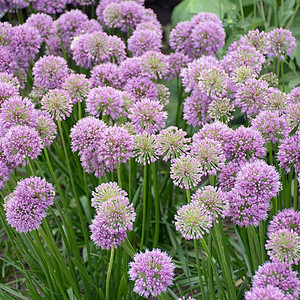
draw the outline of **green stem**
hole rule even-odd
[[[193,241],[194,243],[195,253],[196,259],[196,263],[198,275],[199,282],[200,284],[200,288],[203,300],[204,299],[206,298],[203,282],[202,275],[202,271],[200,265],[199,253],[198,246],[198,241],[194,239]]]
[[[190,189],[187,189],[186,191],[187,201],[188,205],[191,201],[191,193]]]
[[[278,22],[277,9],[278,11],[277,6],[277,0],[274,0],[274,10],[275,24],[276,29],[278,26]]]
[[[159,237],[159,229],[160,223],[159,225],[160,219],[160,215],[159,198],[157,182],[157,168],[156,163],[152,163],[151,165],[152,169],[152,175],[154,192],[155,202],[155,230],[153,246],[155,248],[157,248]]]
[[[298,205],[298,182],[297,175],[298,174],[294,173],[294,199],[293,206],[295,211],[297,211]]]
[[[117,165],[117,170],[118,184],[121,189],[122,189],[122,185],[121,172],[121,165],[119,165],[121,164]]]
[[[264,225],[263,221],[260,221],[259,226],[259,230],[260,246],[261,260],[260,264],[264,263],[265,259],[265,232]]]
[[[247,229],[248,239],[252,261],[252,268],[253,266],[252,275],[257,269],[259,264],[258,262],[258,258],[257,253],[256,253],[254,244],[253,240],[253,236],[251,230],[251,224]]]
[[[244,21],[244,14],[242,0],[239,0],[240,9],[241,13],[242,21]]]
[[[253,28],[256,28],[256,11],[257,7],[256,0],[254,0],[253,9],[254,12],[253,17]]]
[[[79,121],[82,117],[82,112],[81,103],[79,100],[78,105],[78,119]]]
[[[273,149],[272,142],[270,139],[269,146],[269,152],[270,164],[273,165]]]
[[[145,164],[144,169],[144,175],[143,192],[143,215],[142,232],[141,241],[140,250],[142,250],[144,245],[145,235],[146,223],[147,205],[146,207],[147,199],[147,180],[148,166],[149,165]]]
[[[284,93],[285,92],[285,88],[284,73],[284,69],[283,60],[280,61],[281,73],[282,85],[282,89]]]
[[[106,282],[106,298],[104,299],[109,300],[110,298],[109,294],[110,286],[110,281],[113,264],[114,256],[114,249],[115,249],[113,245],[111,248],[111,250],[110,259],[107,273]]]
[[[132,188],[133,190],[132,184],[133,168],[133,160],[134,159],[130,158],[129,163],[129,175],[128,182],[129,188],[128,186],[129,197],[130,203],[132,200]]]

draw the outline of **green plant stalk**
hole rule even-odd
[[[259,235],[260,245],[261,261],[261,265],[265,260],[265,245],[264,247],[265,243],[265,230],[263,221],[260,221],[259,226]]]
[[[117,170],[118,184],[121,189],[123,188],[122,185],[121,169],[121,165],[119,163],[117,166]]]
[[[191,200],[191,193],[190,189],[187,189],[186,192],[187,203],[190,204]]]
[[[160,216],[159,197],[157,181],[157,167],[156,163],[152,163],[151,165],[152,169],[152,175],[154,192],[155,202],[155,231],[153,245],[154,248],[157,248],[159,237]]]
[[[297,175],[294,171],[294,198],[293,207],[295,211],[297,211],[298,205],[298,182]]]
[[[200,286],[201,294],[202,294],[202,298],[205,299],[206,297],[203,282],[202,276],[202,272],[200,264],[199,253],[198,245],[198,241],[194,239],[193,241],[195,250],[196,262],[197,269],[199,282]]]
[[[242,21],[244,21],[244,14],[242,0],[239,0],[240,11],[241,13]]]
[[[274,0],[274,10],[275,24],[276,29],[278,26],[278,21],[277,10],[278,12],[277,5],[277,0]]]
[[[109,264],[108,268],[106,280],[106,295],[105,299],[107,300],[111,299],[109,295],[110,289],[110,281],[113,264],[114,258],[114,248],[115,250],[114,246],[111,247],[110,256]]]
[[[254,13],[253,14],[253,26],[252,24],[254,30],[255,27],[256,29],[256,14],[257,6],[256,8],[257,5],[256,0],[254,0],[253,9]]]
[[[284,73],[284,66],[283,62],[284,63],[282,59],[280,62],[281,73],[282,87],[282,91],[285,92],[285,88]]]
[[[82,119],[82,114],[81,101],[78,101],[78,120]]]
[[[148,170],[148,166],[149,165],[145,164],[144,169],[144,174],[143,191],[143,213],[142,230],[142,234],[141,239],[140,250],[143,250],[144,243],[145,237],[146,221],[147,207],[146,202],[147,204],[147,183],[148,177],[147,179]]]
[[[151,224],[152,206],[153,206],[151,194],[151,169],[150,164],[147,169],[147,182],[146,187],[147,195],[146,200],[147,198],[147,215],[146,228],[145,241],[145,245],[147,248],[150,235]]]
[[[250,249],[251,256],[252,260],[252,268],[253,266],[252,274],[254,274],[254,273],[258,268],[259,263],[258,262],[258,256],[255,249],[252,232],[250,228],[251,228],[251,224],[247,229],[248,241]]]
[[[129,160],[129,170],[128,185],[128,192],[130,203],[132,200],[132,188],[133,190],[132,184],[133,168],[133,162],[131,157]]]
[[[177,103],[176,120],[176,126],[179,127],[179,125],[182,113],[181,111],[182,103],[182,91],[183,93],[181,81],[179,75],[177,75]]]
[[[270,164],[273,165],[273,150],[272,141],[270,141],[269,144],[269,154]]]

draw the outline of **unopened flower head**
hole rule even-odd
[[[147,250],[143,254],[142,252],[135,254],[133,261],[129,263],[130,268],[128,272],[131,280],[135,282],[134,288],[133,290],[140,295],[147,298],[150,296],[156,297],[163,292],[166,292],[168,286],[172,285],[174,275],[174,271],[175,267],[169,255],[159,249],[154,249],[151,251]]]
[[[253,278],[253,288],[263,288],[269,285],[279,288],[285,295],[285,299],[292,300],[297,300],[299,293],[300,283],[297,272],[292,270],[290,265],[285,263],[271,262],[267,262],[259,267],[255,274]]]
[[[212,101],[209,105],[208,110],[208,114],[211,120],[216,121],[220,121],[226,124],[230,122],[234,118],[233,113],[235,110],[235,108],[233,104],[231,99],[226,97],[224,98],[217,98]]]
[[[157,143],[156,136],[148,133],[147,132],[143,132],[143,133],[136,134],[134,137],[134,151],[133,149],[135,159],[138,163],[142,163],[144,165],[152,163],[150,162],[154,162],[159,158],[156,154],[156,145]]]
[[[69,117],[72,111],[72,103],[68,93],[65,91],[61,89],[54,89],[49,91],[48,92],[48,93],[42,97],[41,101],[41,105],[42,109],[48,112],[55,120],[60,120],[58,121],[65,120],[67,116],[68,117]]]
[[[183,155],[178,158],[171,160],[170,178],[172,179],[175,186],[179,186],[182,189],[192,189],[199,184],[204,173],[203,169],[199,160],[194,157],[190,155]]]
[[[36,124],[35,128],[39,134],[40,137],[44,146],[50,146],[55,138],[57,134],[57,127],[53,119],[50,115],[50,114],[44,111],[38,111],[37,113]]]
[[[213,224],[214,220],[210,211],[202,202],[194,201],[189,204],[185,205],[180,208],[175,216],[175,226],[176,230],[180,232],[183,237],[188,240],[194,239],[198,240],[204,237],[205,233],[209,233],[209,231]]]

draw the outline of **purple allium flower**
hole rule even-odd
[[[99,185],[94,189],[96,190],[92,192],[91,206],[95,208],[97,212],[101,210],[101,207],[103,203],[109,200],[114,199],[121,199],[125,200],[127,197],[127,192],[121,189],[116,182],[110,182],[106,183],[103,183]]]
[[[6,72],[0,72],[0,82],[3,83],[7,83],[12,84],[15,88],[16,91],[19,91],[20,87],[20,83],[17,77],[13,75]]]
[[[170,47],[176,51],[177,52],[181,52],[185,55],[189,56],[190,58],[194,57],[192,55],[192,42],[191,37],[194,26],[194,23],[190,21],[182,21],[177,24],[176,27],[171,30],[170,35],[169,41]]]
[[[119,67],[119,73],[120,79],[124,82],[126,82],[128,79],[141,76],[141,73],[144,72],[142,68],[142,61],[141,57],[131,57],[129,58],[128,58],[121,63]],[[146,73],[142,75],[150,77],[150,75]]]
[[[166,57],[166,60],[168,65],[164,75],[165,75],[166,79],[168,80],[176,78],[178,76],[179,76],[181,70],[186,67],[189,60],[187,56],[180,52],[175,52],[177,53],[172,53]]]
[[[275,167],[267,164],[264,160],[255,160],[255,161],[247,163],[241,167],[240,171],[237,174],[235,183],[235,187],[238,191],[241,196],[246,197],[251,196],[255,196],[269,200],[277,195],[281,188],[280,176]]]
[[[208,116],[207,114],[209,105],[211,101],[211,99],[204,93],[197,90],[194,90],[189,97],[186,98],[183,104],[183,119],[187,121],[187,125],[188,123],[194,127],[200,126],[206,124],[208,120]]]
[[[133,291],[144,297],[148,298],[150,295],[156,297],[163,292],[166,292],[168,286],[172,285],[174,275],[174,271],[175,267],[171,260],[171,257],[165,252],[164,252],[159,249],[154,249],[150,251],[146,249],[145,253],[139,253],[135,254],[133,262],[128,263],[130,267],[129,274],[131,280],[135,281],[135,283]]]
[[[122,96],[122,92],[111,87],[99,87],[91,89],[86,100],[86,110],[88,113],[97,117],[106,115],[110,116],[113,120],[117,119],[121,115],[122,111],[123,101]]]
[[[207,138],[202,139],[194,139],[190,147],[191,155],[195,157],[201,164],[203,167],[205,174],[214,175],[221,170],[224,165],[225,161],[225,156],[222,147],[221,143],[215,140]]]
[[[270,221],[268,229],[268,238],[273,233],[277,232],[282,229],[285,229],[296,232],[299,236],[300,232],[300,211],[296,211],[292,208],[288,209],[285,209],[281,211]]]
[[[3,46],[9,46],[9,45],[11,42],[11,37],[12,39],[11,32],[11,31],[13,27],[10,23],[6,22],[1,22],[0,25],[0,45]],[[1,7],[1,3],[0,5]]]
[[[52,117],[47,112],[43,111],[38,111],[37,113],[36,124],[35,128],[39,134],[40,137],[44,146],[50,146],[55,138],[57,133],[57,127]]]
[[[107,27],[112,28],[119,28],[121,25],[121,17],[122,19],[119,3],[115,2],[111,2],[113,3],[108,4],[102,13],[103,22]]]
[[[274,143],[278,142],[283,139],[287,138],[290,130],[288,121],[285,115],[281,115],[276,111],[261,111],[256,117],[256,118],[251,120],[251,124],[254,129],[260,131],[266,142],[270,142]]]
[[[230,205],[230,214],[232,218],[233,223],[239,226],[243,226],[248,227],[252,225],[254,226],[258,226],[261,220],[266,220],[268,216],[267,211],[268,213],[269,207],[269,199],[265,197],[263,198],[259,197],[258,195],[252,194],[244,196],[240,194],[238,188],[234,187],[232,190],[227,193],[228,201]]]
[[[135,30],[132,35],[128,40],[128,50],[132,52],[133,56],[140,56],[144,53],[150,50],[159,51],[162,46],[162,40],[161,42],[162,37],[158,35],[156,31],[145,29],[143,30]]]
[[[287,107],[285,113],[286,111],[286,119],[289,121],[291,128],[292,129],[299,125],[300,121],[300,103],[290,103]]]
[[[277,87],[279,82],[279,80],[276,74],[272,72],[270,72],[265,74],[264,74],[260,76],[260,79],[265,81],[267,82],[269,86],[273,87]],[[293,89],[291,92],[292,93]]]
[[[201,164],[196,158],[190,155],[183,155],[178,158],[171,160],[170,177],[173,181],[174,185],[186,190],[188,189],[192,189],[197,186],[200,182],[204,173],[203,168],[202,170]]]
[[[72,146],[72,151],[74,152],[78,151],[80,156],[82,153],[89,148],[94,148],[96,143],[102,139],[103,133],[107,128],[103,121],[91,116],[80,119],[71,129],[70,135]]]
[[[176,215],[174,216],[175,220],[175,227],[177,231],[179,231],[182,236],[187,240],[195,239],[198,240],[204,237],[205,233],[209,233],[209,231],[213,224],[214,220],[210,211],[205,205],[198,201],[194,201],[189,204],[183,206],[178,210]]]
[[[111,63],[105,63],[94,67],[91,72],[91,74],[90,83],[92,88],[102,86],[110,86],[114,88],[119,88],[121,87],[121,83],[119,67],[115,64]]]
[[[236,177],[237,173],[240,171],[241,165],[239,162],[233,161],[229,161],[222,169],[219,174],[218,180],[219,178],[220,188],[224,191],[229,191],[234,188]]]
[[[218,50],[224,46],[225,42],[225,31],[223,27],[213,21],[205,21],[201,22],[194,27],[191,34],[193,49],[193,54],[195,57],[199,57],[204,54],[205,55],[211,55],[215,54]]]
[[[165,55],[159,52],[153,51],[152,50],[145,52],[141,57],[141,62],[142,74],[149,74],[150,79],[162,79],[166,69],[168,66],[167,60]]]
[[[45,56],[39,59],[35,64],[33,68],[34,84],[35,86],[46,89],[52,89],[60,87],[69,75],[69,70],[65,59],[55,56],[51,55],[49,56]]]
[[[33,104],[28,98],[24,98],[24,99],[19,96],[15,96],[10,98],[3,103],[1,107],[0,116],[0,132],[5,134],[9,128],[18,125],[25,125],[31,127],[35,127],[36,123],[36,112]]]
[[[228,123],[232,120],[234,119],[233,113],[235,110],[235,108],[231,99],[229,98],[216,98],[209,104],[208,111],[208,115],[212,121],[220,121],[227,124]]]
[[[285,293],[278,288],[271,285],[268,285],[264,287],[259,287],[253,288],[245,293],[245,300],[267,300],[265,299],[272,300],[286,300]]]
[[[128,131],[124,128],[116,126],[108,127],[103,133],[103,138],[99,141],[98,150],[98,156],[102,159],[105,164],[111,167],[116,168],[119,164],[128,162],[129,158],[133,156],[134,140],[133,136],[130,135]]]
[[[279,288],[285,295],[285,300],[297,300],[299,294],[300,282],[297,276],[297,272],[292,270],[290,266],[285,263],[267,262],[259,267],[253,278],[253,288],[264,288],[268,285]]]
[[[18,63],[17,65],[15,54],[11,51],[9,47],[1,46],[0,47],[0,72],[3,72],[14,73],[18,67]]]
[[[130,108],[130,113],[128,117],[131,121],[137,133],[141,133],[144,131],[153,134],[162,129],[165,125],[165,121],[167,118],[167,112],[163,111],[163,106],[157,101],[152,100],[145,98],[135,103],[131,109]]]
[[[205,206],[209,212],[213,220],[217,220],[219,216],[223,218],[227,215],[228,215],[229,205],[226,195],[222,190],[218,189],[215,187],[209,185],[198,189],[195,194],[193,194],[191,198],[192,202],[196,202],[201,205]]]
[[[45,42],[46,45],[45,54],[49,56],[52,55],[63,57],[64,53],[63,54],[62,43],[61,38],[57,35],[51,35]]]
[[[45,41],[52,35],[56,33],[56,29],[53,22],[52,17],[46,14],[42,13],[39,13],[35,14],[31,14],[27,20],[26,19],[26,24],[36,29],[41,37],[43,41]]]
[[[299,103],[300,101],[300,87],[296,87],[292,89],[290,93],[290,101],[293,103]]]
[[[27,161],[27,158],[34,159],[38,157],[41,152],[42,148],[42,142],[37,131],[33,128],[26,126],[16,125],[18,126],[11,127],[6,134],[2,140],[3,152],[9,162],[16,166],[20,164],[25,165]]]
[[[167,87],[163,84],[156,84],[157,90],[158,91],[157,100],[164,106],[168,105],[170,101],[170,91],[168,87]]]
[[[103,249],[109,249],[113,246],[117,247],[123,242],[127,235],[127,231],[132,231],[136,215],[134,211],[133,204],[129,204],[128,198],[116,196],[105,201],[97,210],[97,214],[92,221],[90,228],[92,233],[91,238],[95,244]]]
[[[69,117],[72,111],[72,104],[71,99],[66,91],[65,91],[61,89],[54,89],[49,91],[48,90],[47,94],[42,97],[41,101],[41,105],[42,109],[50,113],[51,116],[56,120],[65,120],[66,117]]]
[[[124,91],[128,93],[134,97],[136,101],[139,101],[144,98],[148,98],[151,100],[157,100],[158,94],[158,92],[156,84],[147,77],[143,76],[144,77],[134,77],[128,80],[124,87]]]
[[[19,92],[17,87],[11,83],[4,82],[0,82],[0,106],[1,108],[3,104],[11,98],[14,98],[19,97]]]
[[[246,66],[241,66],[234,70],[231,75],[233,80],[236,84],[238,86],[243,86],[248,79],[254,79],[258,76],[257,75],[250,67]]]
[[[166,162],[169,160],[180,156],[181,155],[186,153],[189,147],[190,139],[186,137],[187,133],[181,129],[174,126],[170,126],[159,133],[156,137],[156,146],[155,144],[156,151],[156,155],[163,156],[162,160]]]
[[[146,21],[139,23],[136,27],[135,31],[144,30],[151,30],[156,32],[157,34],[157,35],[162,37],[162,27],[160,23],[153,20],[149,21]]]
[[[296,46],[296,40],[292,35],[291,31],[286,29],[278,28],[276,28],[267,34],[266,39],[266,46],[267,56],[270,57],[277,57],[281,60],[284,60],[285,56],[290,56],[295,48]]]
[[[270,234],[269,233],[269,238],[265,246],[268,255],[272,261],[284,262],[291,265],[293,264],[298,265],[300,258],[300,237],[297,232],[284,228]]]
[[[79,102],[81,102],[87,98],[90,88],[90,83],[89,81],[84,74],[72,74],[68,77],[67,77],[62,85],[62,89],[64,89],[69,95],[73,104]]]
[[[216,14],[209,12],[201,12],[193,16],[193,17],[191,21],[196,25],[201,23],[204,22],[211,21],[222,27],[222,22]]]
[[[147,132],[143,132],[134,136],[134,149],[133,149],[135,160],[139,163],[144,165],[149,164],[156,161],[158,157],[156,154],[156,136],[148,133]]]
[[[122,39],[116,36],[108,36],[107,42],[109,61],[114,63],[119,64],[124,60],[126,59],[126,54],[125,50],[126,48],[125,44]]]
[[[260,80],[252,79],[248,79],[244,84],[239,86],[236,93],[235,105],[241,108],[242,112],[247,113],[247,115],[259,113],[261,109],[266,106],[267,100],[268,96],[269,98],[268,87],[268,83],[264,81]]]
[[[22,67],[26,66],[30,60],[35,58],[39,51],[42,41],[42,39],[36,29],[32,27],[27,24],[21,24],[23,25],[14,26],[11,31],[12,35],[12,39],[10,45],[10,49],[14,54],[18,62]]]
[[[279,162],[279,166],[284,168],[287,172],[291,172],[290,171],[293,166],[295,172],[298,173],[300,172],[300,133],[296,132],[296,134],[292,135],[293,136],[287,138],[280,143],[277,155],[277,158]]]
[[[226,153],[227,159],[233,159],[238,161],[242,160],[260,158],[264,157],[266,153],[266,150],[264,146],[265,142],[260,132],[255,129],[251,127],[246,128],[243,126],[241,126],[233,132],[231,139],[229,139],[227,144],[224,145],[224,152]]]
[[[93,33],[89,33],[80,35],[73,39],[73,41],[71,45],[71,49],[73,54],[73,58],[77,65],[86,68],[90,68],[94,65],[97,65],[103,62],[108,62],[110,57],[109,58],[109,54],[108,35],[103,32],[95,32]]]
[[[195,300],[197,299],[193,298],[190,296],[187,298],[183,296],[183,297],[178,298],[177,300]]]
[[[268,91],[268,97],[265,99],[267,99],[264,109],[267,110],[274,110],[279,112],[282,113],[285,111],[287,106],[290,102],[290,100],[289,95],[288,95],[277,88],[269,88]]]
[[[64,11],[66,3],[66,0],[53,0],[49,1],[45,0],[35,0],[32,2],[32,6],[34,10],[48,14],[54,14],[61,13]]]
[[[0,161],[0,188],[1,190],[4,185],[7,180],[8,182],[10,170],[6,164],[6,163],[1,160]]]

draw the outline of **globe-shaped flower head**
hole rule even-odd
[[[36,124],[35,128],[39,134],[40,137],[44,146],[50,146],[55,138],[57,133],[57,127],[53,119],[50,114],[44,111],[38,111],[37,114]]]
[[[266,300],[264,299],[273,300],[285,300],[286,298],[284,293],[278,288],[271,285],[267,285],[266,287],[259,287],[251,289],[251,291],[246,292],[245,295],[245,300]]]
[[[133,149],[135,159],[138,163],[142,163],[144,165],[152,163],[150,162],[154,162],[159,158],[156,154],[156,136],[148,133],[146,132],[142,132],[144,133],[136,134],[134,137],[134,151]]]

